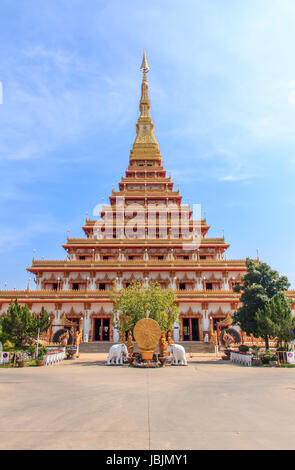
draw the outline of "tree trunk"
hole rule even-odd
[[[268,352],[269,348],[269,337],[267,336],[265,336],[264,340],[265,338],[265,347]]]

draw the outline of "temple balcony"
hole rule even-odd
[[[84,268],[96,266],[107,266],[118,265],[122,266],[126,265],[135,267],[144,265],[159,266],[167,265],[168,266],[197,266],[203,269],[207,267],[233,267],[240,266],[245,270],[245,260],[203,260],[181,259],[168,260],[166,259],[151,259],[147,260],[129,259],[125,260],[113,259],[105,259],[103,260],[93,260],[90,262],[87,260],[33,260],[32,267],[70,267],[79,267]]]
[[[43,301],[43,303],[60,302],[77,302],[85,300],[95,302],[102,300],[109,301],[109,292],[105,290],[92,290],[84,291],[62,290],[57,291],[39,290],[30,290],[4,290],[0,291],[0,303],[4,302],[8,303],[12,300],[17,299],[21,303],[41,302],[40,309]],[[177,290],[177,298],[181,301],[189,300],[199,301],[216,302],[239,301],[240,295],[232,291],[226,290],[222,290],[214,292],[207,292],[195,290]],[[287,297],[293,302],[293,308],[295,308],[295,290],[291,290],[286,292]]]
[[[63,247],[76,247],[86,245],[88,245],[88,248],[97,248],[100,244],[107,245],[122,245],[126,246],[135,244],[139,244],[158,245],[162,242],[176,247],[180,245],[189,243],[190,240],[188,240],[181,238],[151,238],[145,237],[147,238],[99,238],[70,238],[67,240],[67,244],[64,244]],[[200,248],[206,247],[206,248],[219,246],[227,249],[230,245],[225,243],[223,238],[201,238],[200,243],[196,248],[202,249]]]

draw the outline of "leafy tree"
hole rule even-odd
[[[0,325],[0,344],[1,342],[3,346],[4,345],[8,339],[8,337],[6,333],[4,333]]]
[[[267,350],[269,346],[269,334],[261,329],[261,324],[258,324],[256,315],[259,310],[264,310],[265,306],[269,303],[274,296],[280,292],[285,291],[289,288],[290,285],[286,276],[279,276],[278,272],[273,270],[265,263],[257,263],[249,259],[246,260],[247,272],[243,279],[243,286],[235,286],[235,291],[243,293],[240,298],[243,306],[239,308],[233,318],[234,323],[239,324],[242,330],[246,332],[248,335],[253,334],[256,338],[263,337],[265,341]]]
[[[31,329],[33,338],[36,338],[38,334],[38,329],[40,329],[40,334],[45,331],[47,331],[51,324],[52,323],[49,316],[44,307],[42,307],[40,313],[38,314],[33,314],[32,317],[32,329]]]
[[[129,286],[118,291],[114,288],[111,292],[111,298],[114,303],[113,313],[114,315],[114,325],[122,332],[132,329],[140,319],[150,317],[159,323],[161,330],[166,332],[172,329],[173,325],[177,318],[178,310],[176,303],[176,297],[173,289],[165,289],[164,291],[158,283],[151,283],[145,287],[141,281],[134,281]]]
[[[6,315],[1,318],[1,328],[4,335],[14,344],[16,348],[23,348],[25,343],[28,342],[30,337],[36,337],[37,335],[38,327],[40,327],[40,332],[46,331],[51,323],[48,314],[43,307],[40,315],[32,315],[27,305],[21,306],[16,300],[11,302]]]
[[[277,338],[279,347],[287,346],[285,344],[295,339],[295,334],[292,332],[295,328],[295,317],[293,317],[290,306],[290,302],[284,293],[280,292],[273,297],[270,302],[265,305],[264,309],[259,309],[256,314],[256,319],[258,327],[262,334],[266,335],[270,338]]]

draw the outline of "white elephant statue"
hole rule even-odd
[[[119,343],[121,344],[116,344],[111,346],[107,360],[107,364],[123,364],[123,359],[124,355],[127,359],[128,355],[128,350],[125,344],[123,343]]]
[[[167,349],[167,353],[170,352],[172,352],[173,358],[173,362],[174,364],[178,364],[187,365],[187,362],[185,350],[183,346],[179,344],[178,344],[173,343],[169,345]]]

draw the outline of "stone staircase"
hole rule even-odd
[[[96,342],[86,342],[80,343],[80,353],[108,353],[111,346],[116,343],[108,341],[100,341]]]
[[[97,342],[86,342],[80,344],[80,353],[107,353],[112,345],[117,343],[105,341]],[[194,354],[198,352],[199,353],[215,353],[214,345],[211,343],[206,343],[199,341],[195,341],[191,342],[179,342],[176,344],[181,344],[185,349],[188,354],[190,352],[190,346],[197,346],[196,348],[192,347],[191,349]],[[136,352],[139,351],[135,342],[135,347],[134,351]]]
[[[184,348],[186,352],[186,353],[193,352],[193,354],[200,353],[214,353],[215,351],[215,347],[213,343],[206,343],[201,341],[183,342],[182,343],[181,341],[176,344],[181,344]]]

